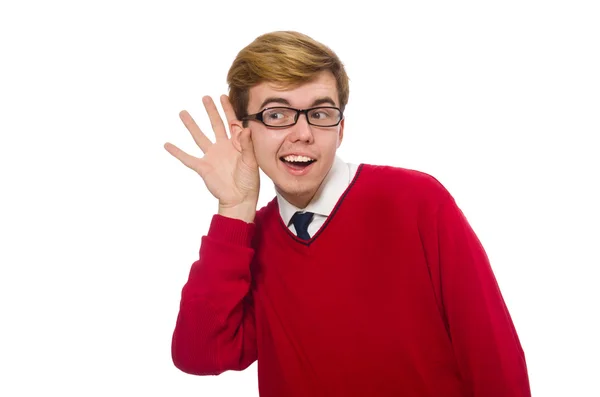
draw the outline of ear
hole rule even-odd
[[[240,139],[243,128],[242,123],[238,121],[235,121],[230,124],[230,130],[232,143],[236,150],[241,153],[242,151],[242,147]]]
[[[337,148],[339,148],[342,142],[343,138],[344,126],[345,119],[346,118],[342,119],[340,125],[338,135],[338,141]]]

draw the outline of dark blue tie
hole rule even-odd
[[[304,240],[309,240],[310,236],[308,232],[308,227],[313,217],[314,213],[310,212],[301,213],[297,211],[293,216],[291,220],[295,228],[298,237]]]

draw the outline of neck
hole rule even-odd
[[[280,189],[276,187],[276,191],[288,202],[294,206],[300,209],[305,209],[314,197],[316,192],[309,192],[302,194],[292,194],[281,191]]]
[[[305,195],[297,196],[298,195],[293,196],[283,193],[282,196],[291,204],[300,209],[302,209],[306,208],[314,196],[314,193],[310,194],[310,196]]]

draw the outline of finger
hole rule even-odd
[[[179,113],[180,118],[189,132],[192,136],[195,142],[204,154],[208,150],[212,143],[209,138],[205,136],[189,113],[184,110]]]
[[[211,97],[206,96],[202,98],[202,101],[208,114],[215,136],[217,142],[228,139],[226,128],[215,104]]]
[[[164,147],[169,153],[180,161],[189,168],[196,171],[196,168],[198,164],[199,159],[195,157],[190,155],[171,143],[165,143]]]
[[[227,95],[222,95],[220,98],[221,103],[225,113],[228,125],[230,125],[234,122],[240,120],[238,120],[232,105],[231,104]]]

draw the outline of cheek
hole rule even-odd
[[[334,134],[322,135],[316,142],[319,147],[322,148],[322,153],[328,153],[335,152],[340,145],[341,141],[338,134]]]
[[[273,158],[276,158],[280,148],[281,144],[281,139],[274,136],[271,132],[267,130],[267,131],[253,132],[253,143],[255,155],[260,166],[261,162],[263,165],[268,166],[267,162],[272,162]]]

